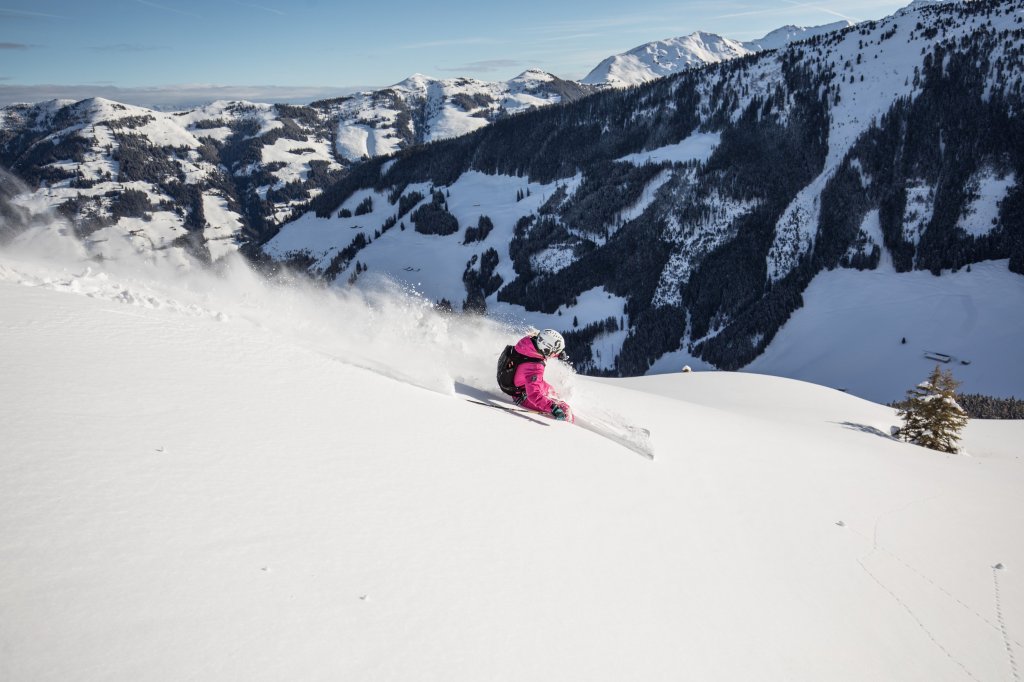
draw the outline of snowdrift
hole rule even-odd
[[[461,400],[467,390],[488,391],[498,350],[517,332],[489,321],[439,316],[417,298],[383,285],[345,293],[263,283],[243,269],[182,277],[151,264],[128,270],[116,264],[58,267],[0,251],[0,352],[5,368],[0,414],[0,680],[358,679],[371,680],[714,680],[1017,679],[1024,656],[1024,503],[1020,424],[971,424],[966,443],[970,456],[945,456],[889,439],[893,410],[821,386],[759,375],[701,372],[620,380],[585,379],[562,369],[554,378],[578,411],[601,408],[650,429],[657,457],[652,463],[600,436],[565,424],[530,421]]]

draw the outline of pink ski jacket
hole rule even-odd
[[[544,379],[545,362],[543,355],[535,348],[532,336],[525,336],[515,346],[515,350],[522,355],[532,358],[537,358],[537,362],[524,362],[518,366],[513,381],[516,386],[522,386],[526,392],[526,397],[523,406],[530,409],[550,414],[552,409],[556,405],[560,405],[566,413],[567,421],[574,421],[568,404],[558,400],[553,388]]]

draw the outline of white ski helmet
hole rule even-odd
[[[556,357],[561,354],[565,347],[564,339],[560,333],[551,329],[545,329],[537,334],[534,339],[535,345],[540,352],[546,357]]]

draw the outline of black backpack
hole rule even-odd
[[[518,366],[526,362],[540,363],[544,365],[544,360],[540,358],[529,357],[518,352],[510,345],[505,347],[498,359],[497,368],[497,382],[501,390],[518,401],[525,397],[525,388],[514,385],[514,379]]]

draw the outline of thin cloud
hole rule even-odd
[[[737,12],[715,15],[709,18],[714,19],[734,18],[750,16],[770,15],[791,12],[791,9],[787,7],[775,7],[775,8]]]
[[[233,4],[243,7],[260,10],[275,14],[281,16],[286,16],[286,13],[280,10],[266,6],[242,2],[239,0],[231,0]]]
[[[617,29],[628,26],[644,25],[659,21],[664,22],[664,16],[658,17],[651,15],[634,15],[603,17],[591,19],[583,19],[571,22],[555,22],[542,27],[538,27],[538,32],[551,33],[565,33],[569,31],[600,32],[596,35],[604,35],[603,29]]]
[[[791,7],[779,7],[722,14],[711,17],[713,19],[732,18],[752,16],[783,14],[791,12],[793,7],[813,9],[828,14],[856,23],[861,20],[844,14],[818,4],[797,2],[793,0],[782,0]]]
[[[13,18],[38,18],[59,19],[63,19],[67,17],[52,14],[28,11],[18,10],[6,8],[0,8],[0,16],[3,16]]]
[[[815,4],[795,2],[794,0],[782,0],[786,3],[796,7],[804,7],[817,10],[832,15],[858,24],[859,20],[831,9]]]
[[[722,9],[723,2],[686,2],[685,6],[667,5],[653,8],[647,7],[645,14],[634,13],[620,14],[553,22],[530,30],[545,33],[560,33],[566,35],[590,34],[595,37],[608,34],[612,32],[619,33],[624,27],[639,27],[648,33],[653,29],[664,31],[667,25],[692,21],[695,12],[702,10]]]
[[[489,72],[518,67],[525,63],[519,60],[501,59],[495,59],[493,60],[485,60],[468,63],[460,66],[452,67],[435,67],[438,71],[453,72]]]
[[[157,3],[146,0],[133,0],[138,4],[190,17],[198,19],[203,19],[200,15]]]
[[[154,46],[133,44],[123,43],[110,45],[91,46],[87,49],[94,51],[103,52],[143,52],[170,49],[166,46]]]
[[[8,42],[0,42],[0,50],[23,50],[31,48],[32,46],[27,44]]]
[[[538,39],[538,42],[565,42],[573,40],[587,39],[601,37],[603,33],[592,33],[580,33],[564,35],[552,36],[545,38]]]
[[[416,49],[464,45],[496,44],[495,40],[487,38],[461,38],[457,39],[449,39],[409,44],[401,46],[401,49]]]

